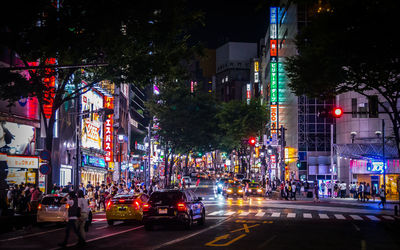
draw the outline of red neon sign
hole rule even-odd
[[[106,154],[104,157],[105,161],[108,162],[112,162],[113,160],[113,116],[114,115],[110,114],[105,122],[104,127],[104,137],[103,139],[104,143],[103,148],[105,152],[106,150]],[[104,99],[104,108],[113,109],[114,109],[113,98],[114,97],[109,97],[105,96]]]
[[[277,40],[270,40],[270,56],[277,56]]]

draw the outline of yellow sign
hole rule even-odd
[[[259,63],[260,62],[256,61],[254,63],[254,71],[257,72],[259,71]]]

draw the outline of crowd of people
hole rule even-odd
[[[14,213],[19,214],[25,214],[33,212],[36,210],[39,203],[43,196],[43,194],[37,186],[33,184],[28,184],[23,183],[19,184],[13,184],[9,186],[7,193],[6,202],[8,209],[11,209]]]

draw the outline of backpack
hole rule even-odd
[[[81,209],[78,205],[78,199],[76,198],[73,199],[74,204],[68,209],[68,217],[73,217],[75,216],[79,218],[80,216],[81,218]]]

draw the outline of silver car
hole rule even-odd
[[[37,213],[37,222],[66,222],[68,218],[68,203],[67,205],[65,201],[61,203],[61,200],[68,194],[64,193],[61,193],[63,194],[52,194],[44,196],[38,206]]]

